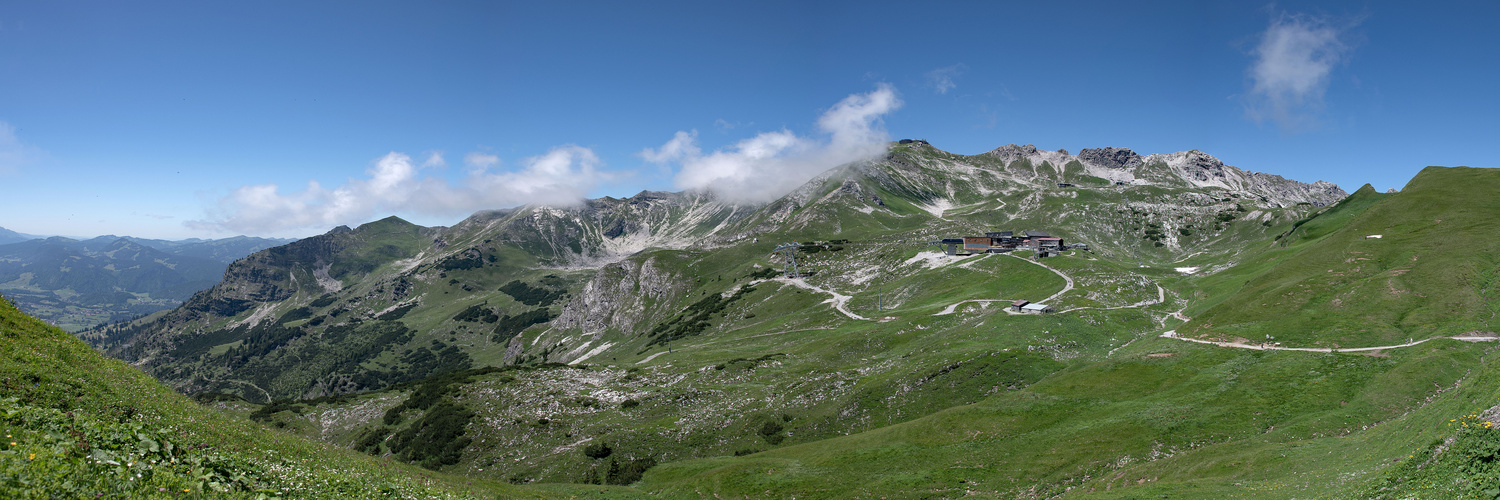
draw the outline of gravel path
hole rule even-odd
[[[1073,289],[1075,284],[1072,278],[1052,267],[1042,263],[1037,260],[1029,259],[1017,256],[1011,253],[1004,254],[1047,269],[1053,272],[1064,279],[1066,283],[1064,289],[1049,297],[1039,302],[1042,303],[1050,303],[1063,294]]]
[[[831,303],[836,310],[852,319],[866,321],[871,321],[873,320],[854,313],[847,308],[847,302],[853,297],[844,295],[809,284],[800,278],[788,278],[782,277],[770,280],[775,281],[822,293],[828,294],[833,297],[825,301],[825,303]]]
[[[1146,300],[1131,305],[1110,307],[1098,307],[1092,306],[1078,307],[1057,311],[1063,313],[1086,309],[1110,310],[1117,309],[1140,308],[1165,302],[1165,289],[1157,284],[1158,296],[1155,300]],[[1018,257],[1012,255],[1012,257],[1040,266],[1049,270],[1064,278],[1066,283],[1064,289],[1042,300],[1041,303],[1048,303],[1074,288],[1075,283],[1072,278],[1056,269],[1034,260]],[[934,314],[934,316],[953,314],[957,308],[966,303],[1014,302],[1014,299],[970,299],[951,304],[939,312]],[[1009,314],[1026,314],[1016,312],[1007,308],[1003,310]]]
[[[1287,347],[1282,346],[1233,342],[1212,341],[1179,337],[1174,330],[1169,330],[1160,335],[1161,337],[1203,344],[1215,345],[1221,347],[1227,347],[1258,350],[1270,350],[1316,352],[1366,352],[1414,346],[1434,339],[1450,339],[1469,342],[1500,341],[1500,337],[1490,336],[1469,336],[1435,337],[1402,344],[1382,346],[1351,348],[1321,348]]]

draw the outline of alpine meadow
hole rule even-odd
[[[0,499],[1230,499],[1500,500],[1500,167],[1497,161],[1500,3],[1196,2],[643,2],[82,2],[0,2],[0,426]]]
[[[1264,496],[1404,498],[1421,490],[1459,497],[1500,487],[1490,468],[1497,373],[1483,361],[1495,349],[1494,316],[1496,205],[1484,195],[1500,189],[1500,170],[1428,167],[1398,193],[1354,192],[1236,169],[1198,151],[1141,156],[1122,148],[1086,149],[1076,155],[1013,145],[966,157],[914,140],[893,143],[885,156],[832,169],[781,199],[755,207],[728,203],[707,192],[653,192],[566,208],[535,206],[479,213],[452,227],[420,227],[393,217],[256,252],[230,265],[222,281],[172,310],[79,333],[114,362],[57,330],[8,311],[6,365],[8,490],[20,494],[219,492],[229,495],[588,496],[989,497]],[[1047,312],[1021,312],[1018,300],[1044,304]]]

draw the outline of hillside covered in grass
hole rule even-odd
[[[1251,497],[1390,497],[1431,490],[1455,497],[1492,487],[1500,481],[1454,475],[1484,460],[1471,451],[1448,453],[1450,439],[1484,442],[1490,436],[1447,421],[1486,413],[1500,398],[1486,362],[1496,343],[1441,339],[1410,347],[1357,353],[1266,351],[1196,344],[1158,336],[1164,330],[1185,328],[1175,314],[1203,315],[1237,296],[1244,281],[1298,264],[1304,253],[1396,197],[1363,190],[1337,204],[1268,228],[1264,236],[1209,263],[1201,254],[1167,266],[1200,264],[1198,272],[1118,263],[1102,254],[1077,251],[1035,262],[1006,255],[939,257],[920,249],[839,243],[802,255],[807,268],[840,272],[789,280],[765,271],[778,262],[735,249],[648,251],[626,260],[619,275],[600,274],[588,286],[607,287],[615,280],[641,283],[641,268],[701,277],[677,285],[674,304],[622,338],[612,330],[575,352],[605,345],[584,364],[524,366],[455,378],[430,399],[423,388],[372,392],[337,401],[289,402],[259,417],[270,423],[376,454],[407,454],[406,438],[424,428],[413,407],[447,405],[465,417],[464,450],[438,469],[529,484],[621,482],[615,471],[645,466],[636,489],[669,497],[794,495],[800,497],[1017,497],[1155,495],[1196,498]],[[1045,299],[1062,312],[1049,316],[1013,315],[1002,306],[1017,298]],[[566,330],[536,332],[540,344],[567,339]],[[1422,453],[1441,468],[1408,466],[1402,461]],[[364,420],[339,417],[359,410],[372,416]],[[1415,185],[1402,194],[1420,198],[1425,187]],[[1390,245],[1409,248],[1420,244],[1395,238]],[[673,350],[656,340],[672,336]],[[862,279],[860,269],[882,270]]]
[[[0,430],[6,437],[0,445],[0,495],[9,498],[174,498],[181,497],[396,498],[547,498],[563,495],[428,472],[275,431],[197,404],[121,362],[103,357],[79,340],[20,312],[8,301],[0,300]]]
[[[1500,291],[1500,216],[1500,171],[1491,169],[1427,167],[1397,194],[1377,194],[1367,188],[1286,233],[1253,273],[1245,276],[1232,296],[1197,315],[1180,330],[1190,335],[1204,334],[1258,340],[1269,335],[1293,344],[1332,347],[1357,347],[1395,344],[1417,339],[1497,330],[1496,317],[1500,305],[1491,298]]]
[[[885,158],[835,168],[778,201],[753,207],[727,205],[704,193],[648,193],[569,208],[531,207],[480,213],[451,228],[423,228],[392,217],[258,253],[232,266],[225,281],[174,311],[85,333],[96,344],[249,429],[341,447],[345,453],[498,485],[525,485],[521,492],[652,494],[668,497],[1039,497],[1145,495],[1183,497],[1401,497],[1424,487],[1456,496],[1500,484],[1481,477],[1455,479],[1480,455],[1448,453],[1454,443],[1488,439],[1448,420],[1479,426],[1499,400],[1487,360],[1496,349],[1487,276],[1496,252],[1484,239],[1500,206],[1447,203],[1493,190],[1491,170],[1430,168],[1399,194],[1354,193],[1234,169],[1199,151],[1142,157],[1126,150],[1072,154],[1014,146],[965,157],[913,140],[893,146]],[[1039,229],[1090,246],[1043,257],[1029,251],[945,256],[934,239]],[[1028,315],[1010,307],[1015,300],[1046,304],[1053,313]],[[1435,466],[1414,468],[1403,461],[1424,453]]]
[[[999,231],[1045,230],[1072,242],[1094,243],[1093,291],[1079,307],[1117,307],[1148,300],[1157,287],[1129,265],[1168,263],[1185,255],[1232,262],[1245,245],[1265,239],[1344,193],[1328,183],[1309,184],[1239,170],[1199,151],[1143,156],[1116,147],[1102,157],[1093,149],[1074,155],[1010,144],[980,155],[954,155],[920,140],[894,144],[884,157],[836,167],[771,204],[740,206],[706,192],[644,193],[625,199],[603,198],[573,208],[533,207],[481,212],[450,228],[426,228],[392,217],[259,252],[230,266],[224,281],[173,311],[82,333],[83,337],[185,393],[224,392],[258,402],[366,392],[416,380],[449,369],[641,356],[678,338],[724,327],[748,332],[807,320],[785,295],[798,293],[793,283],[759,286],[744,278],[784,264],[769,255],[782,241],[808,242],[796,252],[812,274],[800,283],[850,298],[847,307],[881,309],[888,285],[893,304],[987,299],[1001,293],[1031,300],[1046,298],[1027,275],[1056,276],[1040,267],[1004,266],[1017,280],[988,279],[1000,272],[991,267],[934,269],[911,262],[937,239]],[[698,318],[700,310],[742,309],[765,299],[786,304],[754,313],[758,318]],[[710,294],[722,294],[722,303],[706,304]]]

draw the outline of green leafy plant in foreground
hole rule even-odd
[[[1476,414],[1470,414],[1449,421],[1448,426],[1457,432],[1446,439],[1435,441],[1425,449],[1408,456],[1386,473],[1384,478],[1376,482],[1360,497],[1381,499],[1430,498],[1460,498],[1493,499],[1500,498],[1500,427]]]
[[[248,463],[199,445],[176,443],[171,429],[152,429],[136,421],[114,422],[89,415],[23,405],[17,397],[0,399],[0,430],[6,438],[0,445],[0,495],[9,498],[74,498],[104,496],[174,496],[180,493],[205,492],[225,493],[235,491],[248,492],[267,489],[257,479],[259,471]]]

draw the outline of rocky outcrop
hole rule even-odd
[[[1007,163],[1015,162],[1021,159],[1028,159],[1038,155],[1038,150],[1035,146],[1030,144],[1022,146],[1014,144],[1010,144],[999,147],[983,154],[995,157]]]
[[[1286,179],[1280,176],[1243,170],[1226,164],[1210,154],[1196,150],[1143,156],[1127,148],[1111,147],[1082,149],[1078,155],[1068,155],[1065,150],[1052,151],[1040,150],[1032,145],[1007,144],[985,153],[1011,167],[1004,170],[1009,177],[1041,187],[1072,180],[1056,178],[1045,169],[1017,168],[1011,165],[1024,159],[1034,167],[1047,163],[1057,169],[1075,161],[1083,165],[1086,174],[1120,185],[1154,185],[1184,188],[1219,188],[1261,199],[1268,205],[1283,207],[1303,203],[1321,206],[1341,200],[1348,194],[1334,184],[1322,181],[1306,183]],[[899,169],[908,160],[893,158],[901,155],[888,155],[887,162]]]
[[[629,259],[605,266],[575,294],[552,324],[553,328],[579,330],[587,334],[593,334],[596,341],[611,326],[628,335],[636,333],[641,322],[646,318],[648,302],[659,303],[669,301],[685,290],[687,285],[679,277],[660,269],[654,258],[639,263]]]
[[[1212,155],[1196,150],[1166,154],[1154,154],[1144,158],[1145,168],[1165,165],[1171,175],[1186,181],[1194,187],[1216,187],[1249,195],[1263,200],[1266,204],[1283,207],[1303,203],[1322,206],[1336,202],[1349,195],[1335,184],[1324,181],[1305,183],[1287,179],[1279,175],[1247,171],[1227,165]]]
[[[711,238],[728,223],[750,214],[754,209],[722,201],[709,192],[671,192],[644,191],[629,198],[604,197],[565,207],[527,206],[509,210],[478,213],[448,230],[447,234],[456,235],[481,233],[497,242],[514,245],[545,261],[572,267],[596,267],[617,261],[647,248],[682,248],[697,244]]]
[[[1106,147],[1104,148],[1086,148],[1081,150],[1077,156],[1078,160],[1086,164],[1115,169],[1137,167],[1143,164],[1142,156],[1127,148]]]

